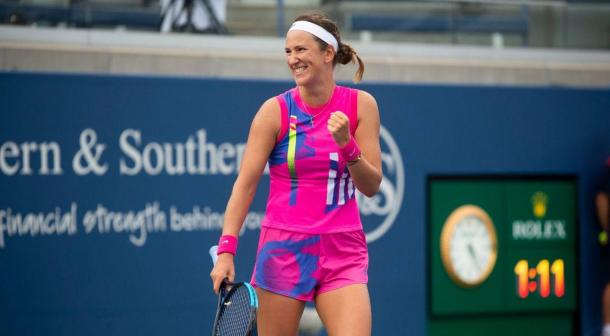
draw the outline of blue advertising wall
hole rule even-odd
[[[209,279],[211,264],[207,250],[218,239],[224,208],[237,172],[251,119],[264,100],[293,86],[291,82],[108,76],[1,73],[0,86],[0,335],[197,335],[209,333],[216,302]],[[580,289],[580,330],[583,335],[599,334],[600,296],[603,281],[601,252],[596,243],[597,227],[594,220],[593,197],[606,155],[610,155],[610,90],[551,88],[516,88],[374,84],[358,86],[376,96],[381,111],[384,182],[378,198],[359,199],[370,250],[370,283],[375,335],[425,335],[427,314],[426,217],[426,179],[431,175],[574,175],[578,181]],[[267,192],[268,175],[263,177],[243,230],[237,260],[237,278],[249,279]]]

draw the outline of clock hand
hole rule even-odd
[[[480,272],[481,269],[480,264],[479,264],[477,256],[473,247],[471,243],[468,243],[467,245],[467,249],[474,262],[475,265]]]

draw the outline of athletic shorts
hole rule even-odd
[[[260,235],[256,261],[251,281],[254,286],[279,294],[303,301],[311,301],[319,294],[354,284],[366,284],[368,280],[368,254],[365,236],[362,230],[347,232],[315,235],[293,232],[279,229],[263,227]]]

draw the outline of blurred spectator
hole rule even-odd
[[[226,0],[161,0],[161,13],[163,17],[161,28],[161,32],[166,33],[172,31],[180,31],[206,33],[225,33],[226,11]]]
[[[27,20],[26,20],[24,15],[20,13],[16,12],[14,12],[9,15],[7,20],[8,24],[15,25],[25,25],[27,24]]]
[[[610,218],[610,158],[607,159],[605,169],[605,175],[599,191],[596,196],[595,203],[596,201],[596,209],[597,217],[602,229],[599,238],[600,244],[606,248],[608,248],[608,234]],[[602,298],[602,316],[604,325],[602,331],[602,336],[610,336],[610,281],[605,287]]]

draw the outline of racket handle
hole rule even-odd
[[[217,255],[218,245],[214,245],[210,247],[209,252],[210,256],[212,259],[214,265],[216,264],[218,256]]]
[[[218,257],[217,253],[218,247],[218,245],[214,245],[210,247],[209,252],[210,256],[212,259],[214,265],[216,264]],[[229,278],[224,278],[223,281],[221,288],[223,288],[228,285],[233,285],[233,282],[231,282],[227,279]]]

